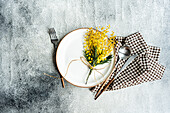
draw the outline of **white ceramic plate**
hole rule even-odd
[[[82,28],[73,31],[69,33],[63,38],[58,47],[56,55],[57,65],[58,69],[60,73],[65,79],[66,80],[73,85],[80,87],[83,87],[87,88],[95,86],[102,82],[109,76],[112,71],[113,67],[113,57],[110,63],[110,66],[109,63],[108,63],[101,65],[96,66],[95,68],[99,68],[103,67],[107,65],[109,65],[107,68],[100,70],[99,71],[104,74],[104,76],[96,72],[92,71],[92,73],[90,76],[87,84],[85,84],[85,81],[88,75],[89,71],[88,67],[79,60],[80,61],[76,61],[72,62],[68,70],[68,72],[66,76],[65,75],[68,65],[73,59],[80,59],[81,56],[83,56],[83,46],[84,36],[87,31],[87,29],[86,28]],[[95,76],[94,74],[95,72]]]

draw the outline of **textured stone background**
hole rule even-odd
[[[170,16],[170,5],[169,0],[0,0],[0,112],[5,113],[7,112],[12,113],[69,113],[144,113],[170,113],[170,108],[170,53],[169,51],[170,47],[170,22],[169,24]],[[140,85],[116,91],[104,93],[97,101],[93,101],[93,95],[88,89],[78,88],[66,83],[66,89],[62,88],[60,80],[58,80],[44,76],[44,72],[54,75],[57,73],[56,72],[52,62],[52,56],[53,48],[46,30],[50,27],[54,27],[57,31],[57,35],[60,39],[69,32],[78,28],[87,27],[105,26],[109,24],[113,27],[110,28],[115,31],[116,35],[126,36],[137,31],[141,32],[147,43],[153,45],[161,47],[161,54],[159,62],[167,67],[164,76],[161,80]]]

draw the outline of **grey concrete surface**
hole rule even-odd
[[[0,112],[3,113],[170,113],[170,50],[169,52],[170,46],[170,5],[169,0],[0,0]],[[160,80],[120,90],[116,91],[103,93],[103,94],[96,102],[93,98],[93,96],[89,89],[80,88],[73,86],[66,82],[66,89],[62,88],[60,80],[54,79],[43,75],[44,72],[52,75],[56,75],[56,71],[54,67],[52,59],[53,47],[50,41],[47,31],[48,27],[54,27],[57,32],[57,36],[61,39],[69,32],[77,28],[86,27],[107,26],[109,23],[111,26],[111,30],[115,31],[116,35],[125,36],[135,32],[140,31],[148,44],[161,47],[161,54],[159,62],[167,67],[163,78]]]

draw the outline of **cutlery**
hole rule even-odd
[[[58,39],[56,35],[56,32],[54,28],[49,28],[49,32],[48,30],[51,40],[51,41],[54,45],[54,47],[55,53],[57,49]],[[61,80],[63,88],[65,88],[64,80],[62,76],[60,75]],[[54,60],[56,58],[53,59],[55,63],[56,66],[56,60]],[[57,67],[56,69],[58,70]],[[55,58],[55,55],[54,56]]]
[[[125,46],[120,47],[118,53],[118,57],[119,59],[115,66],[113,70],[116,70],[114,69],[118,67],[117,66],[120,61],[120,60],[129,58],[130,54],[131,56],[131,51],[129,47],[125,45]],[[95,101],[105,90],[115,79],[116,77],[117,79],[118,74],[109,82],[103,90],[102,89],[105,85],[108,80],[112,74],[110,74],[103,83],[102,85],[98,91],[95,96]],[[130,59],[129,59],[127,60],[132,60]]]
[[[134,60],[137,56],[138,55],[134,55],[130,57],[129,58],[120,70],[116,75],[114,78],[115,80],[121,72]]]

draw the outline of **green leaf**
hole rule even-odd
[[[96,60],[98,56],[97,53],[97,47],[94,47],[94,57]]]
[[[83,54],[87,61],[88,61],[88,57],[86,53],[86,51],[83,51],[84,54]]]
[[[111,60],[113,56],[112,55],[108,55],[110,56],[107,56],[105,60],[101,61],[99,61],[101,62],[96,64],[96,65],[105,64],[103,63],[108,63],[110,60],[111,62]]]

